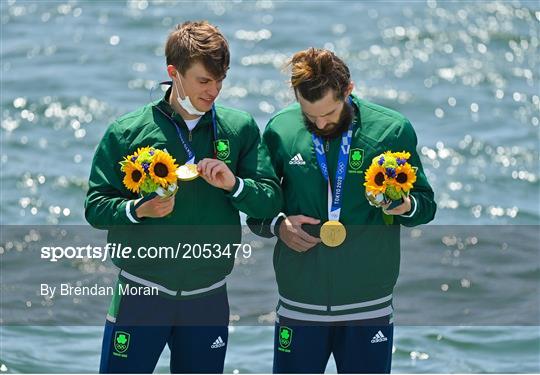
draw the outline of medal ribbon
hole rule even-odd
[[[323,176],[328,183],[328,219],[331,220],[339,221],[342,202],[343,191],[348,159],[352,137],[354,120],[353,120],[349,126],[348,130],[343,133],[341,141],[340,150],[334,181],[334,192],[332,192],[329,175],[327,160],[323,144],[323,140],[318,136],[312,133],[312,138],[315,149],[319,167]],[[348,101],[352,104],[350,97]]]
[[[195,164],[195,154],[188,142],[184,138],[182,134],[180,129],[180,125],[169,115],[159,107],[159,105],[154,106],[175,126],[178,136],[187,155],[188,159],[186,164]],[[214,140],[213,144],[214,152],[214,157],[216,157],[217,153],[215,142],[217,139],[217,129],[216,112],[214,104],[213,104],[211,109]]]

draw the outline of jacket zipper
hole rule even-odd
[[[192,130],[189,130],[188,137],[189,142],[192,142]]]
[[[327,153],[329,150],[330,143],[328,139],[326,139],[325,150]]]

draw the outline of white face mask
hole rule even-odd
[[[178,91],[177,85],[174,85],[175,87],[176,92],[177,96],[177,100],[179,104],[188,114],[196,116],[202,116],[206,113],[198,110],[194,107],[190,99],[186,94],[184,99],[181,99],[181,98]],[[182,84],[180,79],[177,73],[176,77],[185,95],[185,91]]]

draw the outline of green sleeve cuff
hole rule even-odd
[[[416,199],[411,193],[410,197],[411,203],[411,208],[408,212],[401,215],[400,216],[405,218],[409,218],[413,217],[417,210],[417,203]]]
[[[231,198],[235,200],[241,200],[245,194],[244,189],[244,185],[245,187],[244,181],[242,178],[236,177],[236,181],[234,186],[232,190],[227,195]]]
[[[136,200],[128,200],[126,203],[125,208],[125,212],[127,217],[131,223],[137,224],[144,220],[144,218],[139,218],[136,213],[136,210],[143,202],[149,199],[144,200],[144,198],[143,197],[136,205]]]

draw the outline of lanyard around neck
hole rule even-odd
[[[182,145],[187,155],[188,160],[187,160],[186,164],[195,164],[195,154],[189,143],[185,139],[180,129],[180,124],[179,124],[168,114],[164,110],[160,108],[159,104],[154,106],[174,125]],[[213,103],[211,110],[212,120],[213,136],[214,138],[212,143],[214,152],[214,158],[218,157],[217,156],[217,151],[215,143],[218,135],[215,105]],[[169,83],[168,81],[163,83]]]
[[[332,191],[327,160],[322,139],[314,134],[312,134],[312,138],[315,148],[317,160],[322,174],[328,184],[328,219],[331,220],[339,221],[342,202],[344,183],[346,175],[347,165],[355,119],[353,118],[347,130],[342,135],[341,140],[340,151],[334,181],[334,191]],[[349,96],[349,101],[352,106],[352,101]]]

